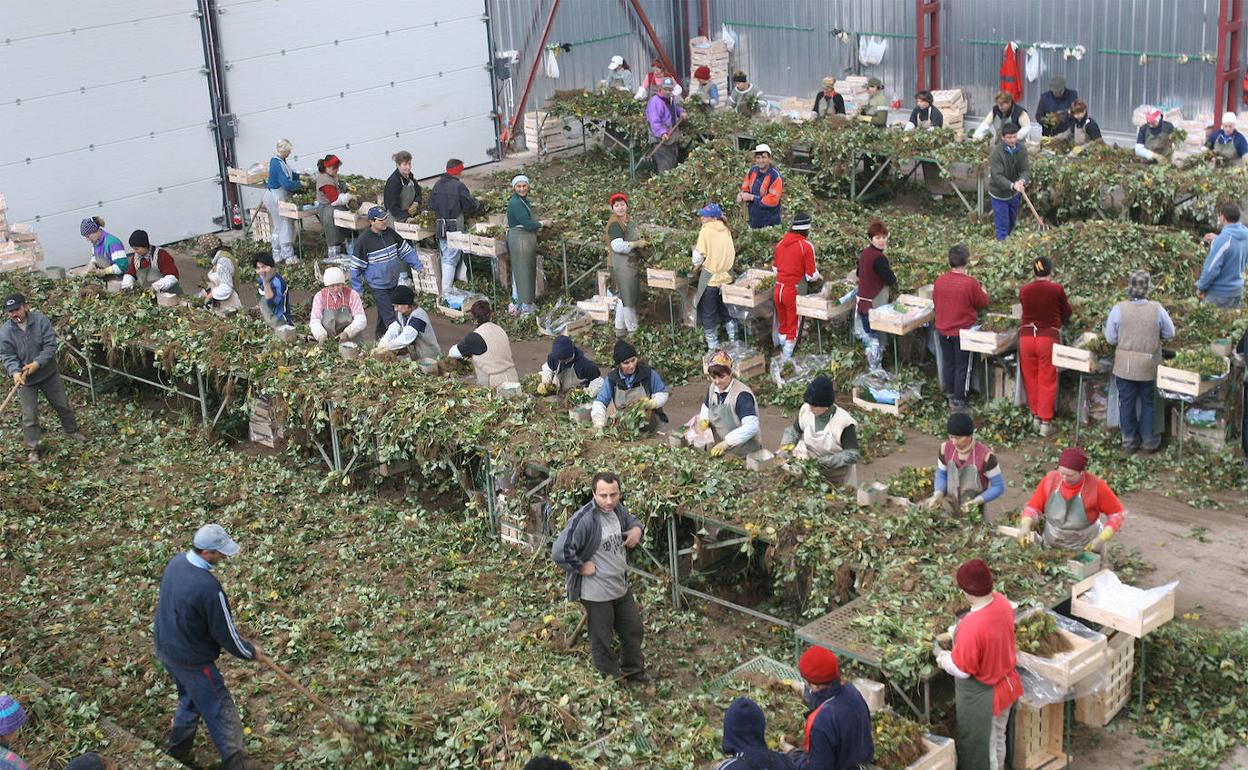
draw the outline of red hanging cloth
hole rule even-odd
[[[1023,82],[1014,44],[1010,42],[1005,48],[999,73],[1001,90],[1010,93],[1013,97],[1016,103],[1021,101],[1023,94]]]

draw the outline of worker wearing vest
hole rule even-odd
[[[332,266],[325,269],[322,275],[323,288],[313,297],[309,326],[313,337],[317,342],[323,342],[331,336],[341,341],[358,342],[358,337],[368,324],[361,295],[348,285],[344,271],[340,267]]]
[[[830,115],[846,115],[846,111],[843,96],[836,91],[836,80],[833,76],[823,78],[821,91],[817,93],[812,108],[812,114],[815,119],[824,118]]]
[[[520,382],[515,366],[510,341],[505,331],[498,325],[491,322],[491,306],[487,300],[478,300],[471,307],[469,312],[478,324],[475,330],[448,351],[447,356],[458,359],[471,358],[478,385],[499,390],[503,385]]]
[[[608,416],[608,406],[613,406],[617,416],[623,410],[636,404],[636,408],[645,408],[650,414],[650,430],[656,429],[659,421],[669,422],[662,409],[670,395],[660,375],[648,366],[639,362],[637,351],[633,345],[624,339],[617,339],[612,355],[617,366],[607,376],[593,403],[591,414],[593,425],[600,429],[606,427]]]
[[[783,178],[771,163],[772,153],[768,144],[758,144],[754,152],[755,165],[750,168],[741,185],[737,200],[748,204],[748,220],[750,229],[758,229],[781,224],[781,203],[784,182]]]
[[[1032,132],[1032,124],[1027,112],[1007,91],[1002,91],[995,97],[994,106],[976,129],[972,138],[977,141],[990,134],[990,141],[993,145],[998,141],[1002,128],[1007,124],[1011,123],[1018,127],[1018,131],[1022,139],[1026,139]]]
[[[864,767],[875,759],[870,711],[863,697],[851,683],[842,682],[839,673],[839,661],[834,652],[820,646],[813,646],[804,652],[799,660],[799,671],[805,683],[804,699],[811,710],[807,714],[803,748],[807,754],[797,762],[800,770],[847,770]]]
[[[928,90],[921,90],[915,94],[916,104],[911,113],[909,118],[904,126],[904,131],[910,131],[918,129],[929,130],[943,127],[943,113],[933,104],[934,100],[933,94]]]
[[[706,397],[699,410],[697,424],[700,431],[711,430],[716,442],[710,450],[710,454],[717,457],[729,452],[739,457],[744,457],[762,448],[759,438],[759,420],[755,397],[750,387],[732,375],[733,360],[725,351],[716,351],[711,357],[707,371],[711,383]]]
[[[1019,543],[1026,546],[1036,541],[1032,531],[1036,521],[1043,515],[1045,524],[1041,540],[1044,546],[1072,550],[1099,551],[1120,529],[1127,514],[1123,504],[1104,481],[1087,471],[1088,457],[1081,448],[1069,447],[1060,454],[1057,469],[1046,474],[1024,507],[1020,524]],[[1102,513],[1107,518],[1103,525],[1100,520]]]
[[[1152,110],[1146,114],[1146,124],[1140,127],[1134,147],[1135,155],[1145,160],[1161,163],[1168,163],[1173,150],[1172,136],[1175,130],[1175,126],[1168,121],[1163,120],[1163,114],[1161,110]]]
[[[180,276],[176,263],[171,255],[166,249],[152,246],[147,232],[143,230],[134,230],[127,241],[134,252],[134,258],[130,260],[129,273],[134,276],[138,286],[143,289],[180,295],[184,293],[180,285]]]
[[[1105,339],[1115,347],[1113,371],[1117,391],[1122,454],[1127,455],[1139,450],[1149,454],[1160,449],[1161,437],[1155,434],[1154,417],[1156,372],[1162,358],[1161,343],[1175,336],[1175,326],[1162,304],[1146,299],[1151,287],[1151,276],[1147,271],[1137,270],[1130,274],[1127,292],[1128,300],[1117,304],[1110,312],[1105,325]]]
[[[793,424],[784,430],[778,453],[781,457],[791,456],[798,460],[816,460],[830,484],[857,487],[856,463],[861,458],[856,433],[856,421],[847,411],[835,405],[836,392],[832,381],[827,375],[819,375],[807,386],[803,399],[803,403]]]
[[[412,360],[435,360],[441,356],[441,350],[431,321],[427,311],[415,305],[415,294],[411,287],[400,285],[392,291],[391,296],[395,311],[396,317],[374,349],[375,353],[391,351],[400,352],[406,351]]]
[[[1072,145],[1071,153],[1078,156],[1087,145],[1096,142],[1103,142],[1103,136],[1098,123],[1089,117],[1087,104],[1083,99],[1076,99],[1071,106],[1069,126],[1065,132],[1055,135],[1054,139],[1061,141],[1069,141]]]
[[[870,329],[869,312],[874,307],[883,307],[889,304],[891,295],[890,290],[896,287],[897,279],[884,252],[888,242],[888,228],[882,221],[876,220],[869,225],[867,232],[870,243],[860,254],[857,272],[858,290],[856,302],[856,313],[861,331],[860,338],[870,346],[874,346],[878,359],[879,337]],[[872,364],[872,368],[879,366],[877,361]]]
[[[1001,496],[1006,488],[998,459],[988,446],[974,439],[974,421],[970,414],[956,411],[947,418],[947,438],[938,453],[934,483],[934,492],[927,502],[928,508],[935,509],[944,504],[956,517],[977,506],[981,506]]]
[[[954,678],[956,711],[958,730],[956,744],[959,770],[1004,770],[1006,755],[1006,734],[1010,711],[1023,693],[1022,682],[1016,667],[1017,650],[1012,606],[1003,593],[994,591],[993,576],[987,564],[982,559],[973,559],[960,566],[956,574],[956,582],[971,606],[953,630],[953,651],[937,650],[937,664]]]
[[[1237,130],[1237,115],[1233,112],[1226,112],[1222,117],[1220,131],[1216,132],[1206,143],[1206,148],[1213,152],[1217,165],[1233,167],[1239,169],[1243,164],[1243,156],[1248,154],[1248,139]]]
[[[743,117],[751,117],[763,106],[765,97],[749,80],[747,74],[742,71],[736,71],[732,77],[732,86],[729,90],[727,99],[729,107]]]

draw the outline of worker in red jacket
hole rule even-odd
[[[797,338],[799,325],[796,306],[798,284],[804,281],[822,280],[816,265],[814,248],[808,239],[811,222],[810,214],[797,213],[789,230],[774,249],[773,267],[776,273],[776,284],[773,289],[775,315],[782,346],[782,359],[786,360],[792,357]]]
[[[1040,435],[1046,437],[1050,434],[1057,396],[1058,372],[1052,361],[1052,348],[1060,339],[1061,329],[1071,316],[1073,311],[1063,287],[1052,279],[1052,262],[1046,256],[1034,258],[1032,268],[1035,279],[1020,288],[1019,295],[1022,311],[1019,341],[1019,361],[1028,406],[1039,426]]]
[[[956,741],[959,768],[963,770],[1004,770],[1006,754],[1006,730],[1011,708],[1023,694],[1022,683],[1016,667],[1017,646],[1015,637],[1013,608],[1005,595],[994,591],[993,573],[982,559],[972,559],[961,565],[956,574],[956,581],[970,605],[970,611],[964,615],[953,630],[953,651],[938,650],[937,663],[954,678],[958,735]]]
[[[1041,540],[1044,546],[1072,550],[1099,551],[1120,529],[1125,519],[1126,509],[1106,482],[1087,471],[1088,457],[1082,448],[1070,447],[1061,452],[1057,469],[1046,474],[1025,506],[1022,514],[1019,539],[1020,545],[1030,545],[1035,538],[1032,532],[1035,523],[1043,515],[1045,523]],[[1103,514],[1106,518],[1104,525],[1100,519]]]
[[[966,267],[969,260],[969,248],[963,244],[957,244],[949,249],[948,258],[950,270],[936,279],[933,289],[933,300],[935,308],[935,325],[938,333],[941,361],[942,387],[954,408],[965,407],[971,374],[971,353],[961,349],[960,330],[973,328],[978,322],[978,311],[988,306],[989,298],[979,282],[968,274]]]

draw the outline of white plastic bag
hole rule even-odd
[[[1093,585],[1082,598],[1093,605],[1136,620],[1141,620],[1144,611],[1168,593],[1174,591],[1179,584],[1177,580],[1167,584],[1147,590],[1124,584],[1120,580],[1113,572],[1107,572],[1098,576]]]
[[[1042,65],[1039,48],[1033,47],[1027,50],[1025,62],[1025,73],[1027,81],[1033,83],[1037,81],[1041,74],[1042,70]]]
[[[545,74],[552,79],[556,79],[560,76],[560,71],[556,55],[553,50],[547,49],[545,57]]]
[[[873,36],[865,36],[860,38],[859,45],[859,56],[860,62],[864,65],[871,66],[880,64],[887,50],[887,41],[885,38]]]
[[[738,39],[737,35],[726,25],[721,25],[721,37],[725,44],[728,51],[731,52],[735,49]]]

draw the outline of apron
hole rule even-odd
[[[1172,153],[1173,149],[1169,136],[1163,132],[1153,134],[1146,129],[1145,134],[1145,147],[1152,152],[1169,157]]]
[[[637,402],[646,400],[650,397],[641,383],[641,378],[637,378],[635,386],[624,391],[618,387],[614,387],[612,395],[612,402],[615,407],[617,415]],[[650,415],[650,421],[648,429],[652,431],[657,431],[659,424],[659,418],[656,410],[651,410]]]
[[[994,688],[970,677],[964,679],[955,677],[955,700],[958,732],[956,742],[957,764],[958,770],[995,770],[989,764],[994,712]]]
[[[464,218],[462,214],[454,219],[445,219],[439,218],[435,220],[435,225],[437,232],[437,238],[441,240],[445,240],[448,232],[462,232],[464,225]]]
[[[1069,502],[1062,497],[1059,486],[1050,495],[1045,505],[1045,524],[1042,543],[1047,547],[1056,547],[1068,550],[1081,550],[1099,534],[1103,527],[1099,520],[1089,523],[1086,514],[1082,494],[1076,494]]]
[[[708,414],[713,433],[717,441],[722,441],[728,433],[740,427],[742,423],[735,413],[735,401],[741,393],[753,394],[750,388],[739,380],[734,378],[725,396],[723,403],[718,403],[718,394],[713,385],[710,385]],[[760,438],[756,435],[743,444],[729,448],[730,452],[739,457],[744,457],[762,448]]]
[[[414,176],[405,182],[400,178],[401,182],[401,186],[399,194],[399,207],[406,212],[416,202],[417,185]]]
[[[146,257],[140,257],[136,255],[132,258],[136,260],[135,273],[136,284],[143,290],[150,289],[153,284],[163,278],[157,266],[157,259],[158,255],[156,247],[151,247]],[[180,287],[175,285],[174,293],[182,293]],[[148,263],[146,267],[141,265],[145,259]]]
[[[335,207],[330,204],[318,187],[317,198],[319,204],[318,213],[323,229],[327,247],[338,247],[344,244],[347,238],[346,233],[334,223],[334,218],[333,214]],[[338,181],[336,177],[325,174],[324,177],[336,185],[340,192],[345,191],[345,185]]]
[[[344,306],[334,309],[327,309],[323,311],[321,318],[321,324],[330,336],[336,337],[348,328],[353,320],[353,316],[349,307]]]
[[[890,287],[886,285],[881,288],[879,293],[873,298],[858,297],[857,302],[856,311],[861,314],[868,315],[871,308],[887,306],[891,301]]]
[[[821,118],[836,114],[834,101],[836,93],[835,90],[833,97],[829,97],[821,92],[822,98],[819,102],[819,107],[817,111],[817,117]]]
[[[799,425],[802,429],[802,437],[793,449],[793,456],[798,459],[819,459],[841,452],[840,438],[846,428],[856,425],[856,421],[843,410],[836,408],[823,430],[816,430],[817,419],[804,404],[798,416]],[[856,464],[836,468],[822,467],[825,477],[831,484],[857,487]]]
[[[1233,140],[1221,143],[1215,143],[1214,148],[1214,153],[1223,163],[1223,165],[1230,167],[1236,167],[1242,165],[1242,158],[1238,155]]]
[[[508,229],[507,240],[512,278],[517,294],[519,303],[523,305],[532,305],[535,301],[537,264],[537,233],[518,227]],[[527,208],[532,219],[532,209],[526,198],[519,197]]]
[[[959,461],[956,447],[951,447],[944,454],[947,477],[946,497],[951,498],[956,505],[956,510],[966,513],[966,503],[985,491],[980,476],[979,465],[988,457],[989,449],[976,441],[963,466],[956,466]]]
[[[609,255],[609,261],[618,297],[625,308],[635,309],[640,301],[641,289],[637,254],[618,254],[608,246]],[[639,239],[639,235],[635,224],[630,220],[625,229],[624,240],[631,242]]]
[[[275,328],[283,323],[274,314],[258,285],[258,307],[263,321],[270,326]]]
[[[408,320],[412,317],[420,318],[426,325],[425,331],[418,334],[417,339],[406,348],[409,356],[412,360],[435,359],[441,357],[441,350],[432,324],[427,313],[423,309],[415,308]]]

